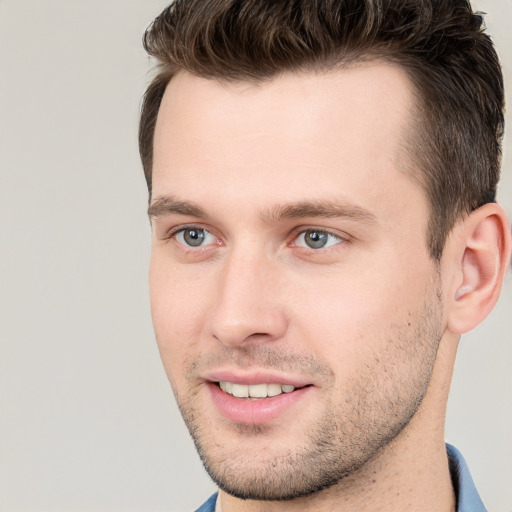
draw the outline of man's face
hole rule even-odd
[[[221,84],[182,73],[172,79],[162,102],[155,135],[152,205],[153,240],[150,273],[152,314],[161,357],[187,425],[208,471],[220,486],[235,496],[257,499],[289,499],[328,487],[363,467],[400,435],[416,412],[426,392],[443,328],[438,269],[425,244],[429,208],[424,192],[400,166],[412,95],[406,74],[389,65],[375,63],[327,74],[286,74],[263,84]]]

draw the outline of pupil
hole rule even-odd
[[[205,236],[204,230],[190,229],[189,229],[184,232],[184,238],[187,244],[191,246],[198,246],[202,244],[204,240]]]
[[[315,231],[308,231],[305,236],[305,241],[308,246],[312,248],[320,248],[324,247],[327,242],[327,234],[321,232]]]

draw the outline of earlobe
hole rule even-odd
[[[511,237],[510,228],[507,217],[503,209],[498,204],[490,203],[474,211],[455,228],[457,232],[452,242],[457,246],[452,253],[457,260],[458,272],[453,282],[453,286],[448,299],[450,303],[449,307],[448,328],[452,333],[461,334],[469,331],[478,325],[490,312],[498,299],[505,274],[509,266],[511,246]]]

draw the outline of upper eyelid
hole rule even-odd
[[[191,224],[187,224],[176,226],[175,226],[167,230],[166,231],[166,235],[169,239],[170,238],[183,231],[189,229],[194,229],[203,230],[209,234],[213,234],[211,229],[208,229],[208,228],[195,223],[189,223]]]
[[[207,250],[213,246],[218,245],[214,242],[219,240],[210,230],[203,227],[195,225],[190,225],[188,226],[180,226],[173,230],[170,230],[164,239],[167,242],[174,241],[177,245],[182,246],[185,250],[194,252]],[[184,238],[184,233],[182,237],[184,240],[179,240],[180,236],[179,235],[183,233],[187,230],[194,230],[192,229],[200,230],[205,233],[205,237],[210,236],[214,238],[215,241],[211,240],[207,243],[198,245],[190,245],[186,242]]]
[[[305,233],[309,231],[315,231],[329,235],[334,237],[340,240],[347,240],[351,237],[345,233],[341,233],[336,230],[331,229],[323,227],[315,226],[301,226],[294,229],[291,235],[291,239],[296,239],[300,235]]]
[[[348,241],[351,237],[345,233],[340,233],[335,230],[323,227],[312,225],[302,225],[294,228],[288,236],[288,239],[291,243],[301,235],[309,231],[317,231],[331,236],[342,241]],[[164,238],[169,239],[174,237],[179,233],[187,229],[200,229],[218,238],[222,238],[222,236],[215,234],[213,229],[205,226],[200,223],[191,222],[191,223],[182,224],[166,230]]]
[[[311,248],[311,250],[318,251],[322,249],[326,250],[330,248],[334,245],[338,245],[338,243],[348,242],[348,237],[343,237],[331,232],[332,231],[322,229],[314,228],[308,228],[310,229],[305,229],[297,232],[296,234],[292,236],[291,241],[291,246],[294,246],[302,248],[307,249],[307,248],[295,245],[297,241],[300,237],[305,235],[308,231],[312,231],[324,234],[333,238],[339,242],[329,246],[316,249]]]
[[[315,231],[321,233],[322,233],[333,236],[339,238],[339,236],[331,230],[326,228],[314,227],[309,227],[305,228],[299,229],[297,233],[300,234],[310,231]]]

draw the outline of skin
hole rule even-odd
[[[223,512],[234,510],[383,510],[456,510],[442,434],[445,408],[459,334],[488,310],[497,296],[494,285],[487,309],[476,298],[469,305],[465,297],[485,284],[480,274],[489,258],[467,257],[469,235],[494,247],[501,239],[500,266],[506,259],[510,244],[503,232],[503,214],[495,208],[471,217],[453,231],[441,262],[432,261],[425,241],[429,207],[424,191],[410,175],[402,157],[413,93],[406,73],[388,64],[374,63],[323,74],[285,74],[262,84],[223,84],[181,73],[172,79],[164,96],[156,126],[151,215],[153,232],[150,280],[152,316],[161,357],[183,415],[209,473],[220,486]],[[252,379],[264,373],[308,384],[307,392],[271,421],[232,421],[219,411],[210,393],[212,375],[219,371]],[[304,237],[315,229],[327,234],[327,246],[311,249]],[[191,227],[206,235],[203,245],[189,246],[184,236]]]

